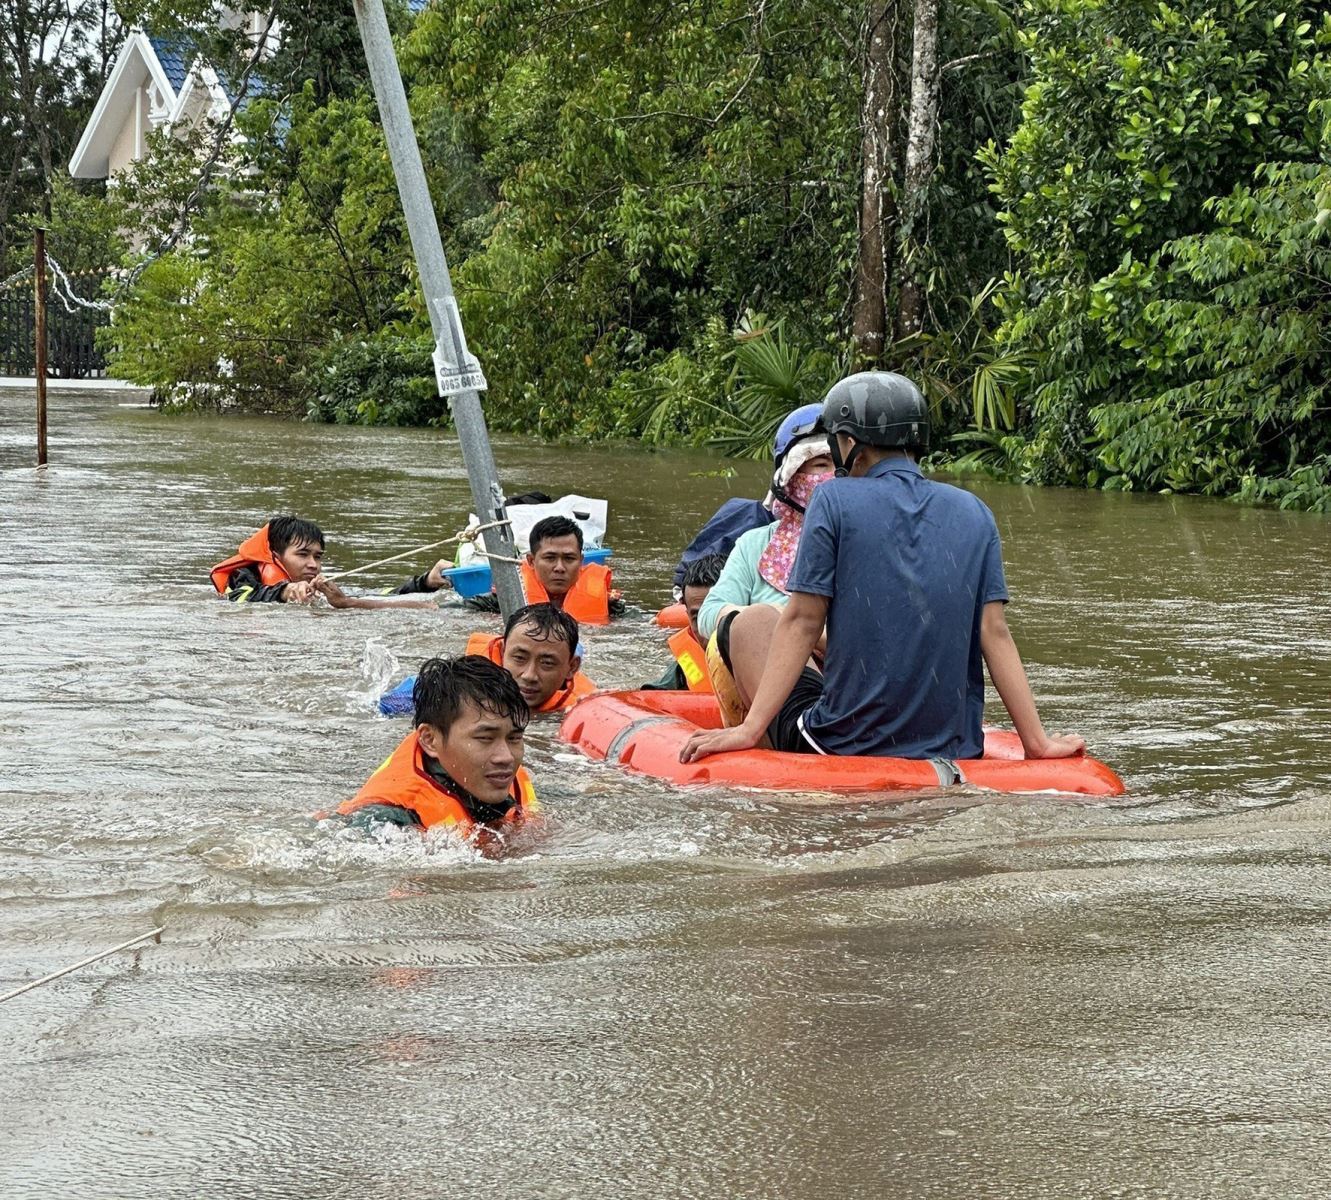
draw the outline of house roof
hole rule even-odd
[[[147,36],[140,31],[132,31],[125,41],[70,161],[70,174],[77,178],[107,178],[110,152],[133,109],[136,94],[146,81],[156,84],[168,107],[174,105],[178,91],[165,71],[156,51]]]
[[[175,92],[179,92],[187,76],[190,64],[197,51],[192,42],[182,37],[164,37],[148,34],[148,40],[156,54],[159,62]]]
[[[74,178],[107,178],[110,154],[134,107],[136,93],[147,81],[156,85],[163,98],[165,111],[172,120],[178,119],[193,89],[203,85],[217,102],[235,107],[239,83],[204,66],[198,55],[198,47],[188,37],[150,35],[134,29],[125,40],[71,159],[69,169]],[[262,75],[251,75],[246,92],[246,101],[262,95],[267,91]],[[432,0],[405,0],[413,16],[423,11]]]

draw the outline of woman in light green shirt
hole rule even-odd
[[[814,433],[791,444],[774,475],[772,508],[779,518],[774,523],[748,531],[738,539],[716,584],[712,588],[698,614],[697,623],[704,640],[711,638],[724,615],[731,610],[762,603],[783,607],[789,599],[784,586],[794,561],[805,508],[814,487],[834,475],[825,433]]]

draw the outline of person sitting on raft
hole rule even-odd
[[[465,834],[479,826],[510,827],[540,807],[529,775],[522,767],[525,729],[530,715],[517,683],[508,673],[485,658],[469,655],[451,659],[433,658],[422,664],[414,687],[415,727],[355,795],[333,811],[355,825],[370,828],[386,824],[424,830],[443,825]]]
[[[722,555],[708,555],[691,561],[685,570],[682,586],[682,602],[688,617],[688,627],[675,632],[669,639],[669,645],[675,660],[658,681],[642,685],[642,690],[681,690],[712,691],[712,686],[707,669],[703,638],[697,622],[702,605],[717,582],[726,562]]]
[[[681,751],[681,761],[758,746],[765,737],[776,750],[805,753],[959,759],[983,756],[984,663],[1030,758],[1070,757],[1084,751],[1082,737],[1046,735],[1003,610],[1008,598],[996,525],[988,507],[967,491],[924,479],[917,461],[928,447],[929,419],[926,401],[912,381],[891,372],[865,372],[844,379],[829,391],[822,412],[838,476],[812,493],[789,586],[790,598],[783,611],[761,605],[739,611],[722,625],[716,640],[749,710],[741,726],[695,734]],[[826,628],[825,672],[810,666],[810,656]]]
[[[774,503],[780,498],[778,490],[772,489],[763,501],[739,498],[728,499],[705,524],[682,554],[674,572],[673,589],[677,600],[682,599],[683,578],[688,565],[700,558],[718,554],[726,560],[744,534],[772,525],[780,517]],[[800,407],[783,419],[774,436],[772,450],[775,476],[780,474],[783,461],[795,443],[812,432],[812,423],[821,409],[820,405],[813,404]]]
[[[583,532],[576,522],[565,516],[550,516],[536,523],[529,534],[529,549],[519,569],[524,598],[527,604],[549,603],[582,624],[601,625],[608,623],[612,615],[621,615],[625,606],[620,594],[612,589],[612,571],[602,564],[583,562]],[[496,597],[491,593],[468,599],[467,604],[485,611],[497,611]]]
[[[771,507],[774,497],[770,494],[762,501],[746,498],[732,498],[724,502],[702,527],[682,553],[673,573],[672,588],[676,600],[682,600],[685,573],[690,563],[705,557],[719,556],[723,559],[728,557],[741,536],[750,531],[770,524],[778,518]],[[773,449],[774,458],[779,452],[781,434],[778,430]]]
[[[326,542],[323,532],[316,523],[289,515],[275,517],[242,543],[236,554],[213,567],[209,575],[216,591],[236,603],[278,602],[283,603],[307,603],[318,594],[327,595],[334,607],[401,607],[391,601],[347,596],[333,584],[320,578]],[[431,569],[406,581],[393,592],[398,595],[435,592],[445,585],[442,571],[451,564],[442,559]]]
[[[777,434],[778,451],[771,486],[776,522],[744,533],[728,558],[715,587],[711,589],[699,613],[698,625],[705,647],[710,682],[721,705],[723,722],[730,727],[742,723],[747,706],[713,637],[724,620],[737,611],[752,605],[784,607],[789,599],[788,581],[800,540],[805,511],[815,489],[833,477],[833,468],[827,437],[820,424],[821,405],[804,405],[785,418]]]

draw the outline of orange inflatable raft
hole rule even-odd
[[[594,759],[607,761],[679,785],[724,785],[786,791],[872,792],[931,789],[961,783],[1005,793],[1059,793],[1092,797],[1118,796],[1126,790],[1114,770],[1092,758],[1027,760],[1015,732],[986,729],[984,758],[969,760],[915,760],[896,758],[819,756],[760,750],[726,753],[686,764],[679,762],[680,750],[698,728],[717,729],[721,724],[716,698],[711,693],[655,691],[602,692],[581,700],[564,718],[559,736]]]
[[[676,629],[688,627],[688,615],[683,603],[674,603],[658,611],[654,619],[656,625],[667,628]]]

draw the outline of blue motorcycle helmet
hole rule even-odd
[[[786,486],[797,467],[786,473],[787,458],[792,449],[817,437],[822,437],[827,448],[824,452],[831,452],[822,418],[823,404],[810,403],[796,409],[783,419],[776,432],[773,444],[774,469],[771,486],[771,496],[802,514],[806,510],[787,493]]]

